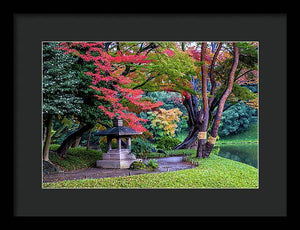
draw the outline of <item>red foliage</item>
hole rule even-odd
[[[127,124],[136,131],[143,132],[148,130],[142,126],[140,122],[145,122],[148,120],[137,117],[135,113],[130,113],[128,107],[121,105],[121,99],[125,99],[139,108],[141,111],[150,110],[157,108],[163,104],[162,102],[153,103],[149,101],[141,100],[142,98],[143,91],[139,89],[134,89],[126,88],[126,85],[132,82],[133,75],[129,74],[125,76],[121,74],[125,66],[119,66],[127,63],[146,64],[151,62],[143,52],[137,55],[131,54],[127,54],[125,55],[118,51],[114,57],[105,51],[103,42],[71,42],[73,43],[61,42],[59,49],[65,51],[66,54],[71,53],[81,58],[87,62],[92,62],[95,66],[95,72],[86,72],[85,74],[93,78],[92,84],[91,88],[100,93],[100,95],[95,95],[99,100],[103,100],[110,103],[111,107],[98,106],[105,114],[111,118],[117,117],[123,119],[125,124]],[[105,83],[105,87],[95,87],[101,81]],[[83,47],[86,51],[82,51]]]
[[[175,53],[174,51],[170,49],[166,49],[165,52],[170,58],[172,56],[176,54]]]
[[[197,61],[199,62],[202,61],[201,58],[201,51],[195,49],[191,49],[189,50],[191,57],[192,57]],[[205,56],[205,61],[211,62],[210,61],[212,60],[212,58],[207,52]]]
[[[130,63],[128,62],[135,63],[148,63],[152,61],[150,60],[146,60],[147,58],[147,56],[143,54],[135,55],[125,55],[118,51],[116,56],[114,57],[112,56],[108,57],[108,60],[115,63]]]
[[[187,92],[185,91],[181,93],[183,98],[181,99],[184,100],[185,98],[188,99],[192,96]]]

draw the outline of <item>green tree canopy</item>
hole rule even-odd
[[[81,110],[81,105],[83,101],[79,96],[76,96],[76,92],[78,91],[80,80],[74,69],[74,66],[77,60],[77,58],[71,55],[65,55],[64,52],[56,49],[57,43],[55,42],[50,42],[48,43],[43,43],[43,79],[42,83],[43,85],[42,89],[43,97],[43,114],[60,115],[69,115],[80,114]]]

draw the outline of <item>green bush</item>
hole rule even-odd
[[[183,132],[188,132],[189,129],[188,124],[188,116],[184,116],[180,117],[180,119],[179,123],[177,123],[177,127],[178,126],[175,133],[176,133],[177,136],[181,134]]]
[[[250,128],[250,126],[252,122],[252,117],[256,112],[256,110],[248,106],[245,103],[241,102],[234,105],[229,109],[225,111],[224,111],[219,129],[219,136],[222,137],[238,134]]]
[[[159,166],[157,160],[154,159],[150,159],[146,164],[146,166],[150,169],[157,169]]]
[[[143,162],[139,161],[135,161],[130,165],[130,169],[135,170],[139,170],[147,168],[146,167],[146,166]]]
[[[159,107],[168,110],[172,109],[177,108],[183,113],[182,116],[179,117],[180,121],[176,123],[177,127],[175,133],[177,135],[183,131],[187,131],[188,127],[188,122],[187,124],[188,118],[187,114],[188,115],[187,111],[185,107],[182,103],[181,94],[176,92],[166,92],[164,91],[160,92],[148,92],[146,96],[155,102],[162,101],[163,105]],[[149,120],[143,124],[145,128],[151,132],[155,138],[159,139],[161,137],[166,135],[165,131],[161,128],[155,127],[151,124],[152,121],[155,117],[152,112],[141,112],[139,115],[140,117]]]
[[[138,138],[134,138],[132,141],[131,148],[131,152],[138,157],[142,157],[143,158],[147,156],[151,151],[152,146],[150,142],[145,139]]]
[[[181,143],[182,142],[178,139],[169,137],[163,137],[159,139],[156,144],[157,144],[157,149],[167,150],[171,150],[175,148],[175,147]]]

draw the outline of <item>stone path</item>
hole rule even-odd
[[[165,158],[161,158],[157,159],[159,165],[158,169],[154,171],[142,170],[118,169],[111,169],[93,168],[89,168],[77,170],[66,172],[62,172],[54,174],[43,174],[43,182],[52,182],[64,180],[76,180],[81,179],[96,178],[115,177],[126,176],[142,174],[157,173],[161,172],[174,171],[185,169],[194,168],[195,166],[187,162],[182,161],[183,157],[169,157]]]

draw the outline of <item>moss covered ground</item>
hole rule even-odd
[[[57,155],[54,151],[58,149],[59,145],[51,145],[50,147],[50,151],[49,158],[51,162],[59,166],[65,171],[70,171],[84,168],[93,167],[96,165],[96,161],[102,158],[102,154],[100,151],[91,149],[88,150],[87,151],[85,147],[69,148],[65,159],[63,159]]]

